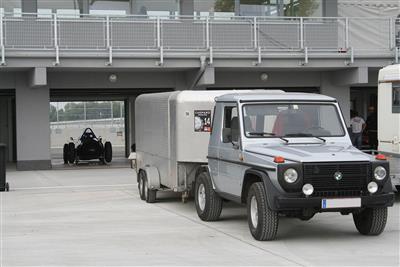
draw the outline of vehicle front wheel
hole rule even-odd
[[[206,221],[214,221],[218,220],[222,210],[222,199],[217,195],[212,186],[211,178],[208,173],[204,171],[199,174],[196,178],[195,187],[195,202],[197,213],[201,220]]]
[[[270,240],[274,240],[277,234],[279,221],[278,213],[270,209],[267,202],[267,198],[264,186],[262,182],[256,182],[250,187],[247,199],[247,213],[249,228],[251,233],[255,239],[261,241]]]
[[[387,217],[387,207],[383,207],[381,208],[367,208],[357,213],[353,213],[353,219],[356,227],[360,234],[365,235],[378,235],[382,233],[386,225]]]

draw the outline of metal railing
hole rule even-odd
[[[231,52],[232,56],[242,53],[254,53],[260,57],[267,53],[281,52],[288,53],[304,53],[306,57],[310,54],[322,55],[327,52],[334,55],[351,54],[352,58],[363,55],[374,56],[393,55],[397,61],[400,42],[400,21],[393,18],[312,18],[290,17],[231,17],[227,18],[211,17],[178,16],[164,17],[138,16],[110,16],[88,15],[71,16],[52,14],[41,15],[37,14],[1,14],[0,19],[0,46],[3,65],[6,57],[16,51],[49,52],[55,51],[56,62],[59,62],[60,53],[65,56],[70,52],[82,51],[87,52],[104,52],[108,54],[111,62],[113,57],[120,52],[139,51],[153,51],[163,55],[169,52],[208,52],[212,58],[213,53],[224,52]]]

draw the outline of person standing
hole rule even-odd
[[[362,134],[366,126],[364,119],[359,116],[357,111],[354,111],[354,116],[355,117],[351,118],[350,125],[351,123],[352,135],[353,139],[352,141],[353,145],[359,149],[361,149],[362,145]]]
[[[377,132],[377,114],[374,107],[372,106],[371,105],[368,109],[368,115],[366,123],[366,130],[368,135],[368,139],[370,147],[373,150],[377,150],[378,145]]]

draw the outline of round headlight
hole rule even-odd
[[[296,170],[292,168],[287,169],[284,173],[284,179],[287,183],[291,184],[297,181],[298,177],[298,174]]]
[[[376,182],[370,182],[367,187],[369,192],[372,193],[372,194],[377,192],[378,188],[378,186]]]
[[[374,173],[374,178],[377,180],[383,180],[386,176],[387,173],[385,168],[381,166],[379,166],[375,168]]]

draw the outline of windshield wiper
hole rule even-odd
[[[267,135],[271,136],[275,136],[275,135],[274,133],[266,132],[249,132],[246,134],[251,135],[263,136]]]
[[[289,143],[289,140],[281,136],[276,136],[276,134],[275,133],[265,132],[249,132],[246,134],[250,135],[265,136],[265,135],[272,136],[279,138],[287,143]]]
[[[313,136],[313,137],[318,139],[324,142],[325,143],[326,143],[326,139],[323,138],[318,136]]]
[[[318,139],[324,142],[325,143],[326,143],[326,139],[325,139],[321,137],[312,135],[313,134],[301,133],[295,133],[293,134],[288,134],[284,136],[287,137],[313,137]]]

